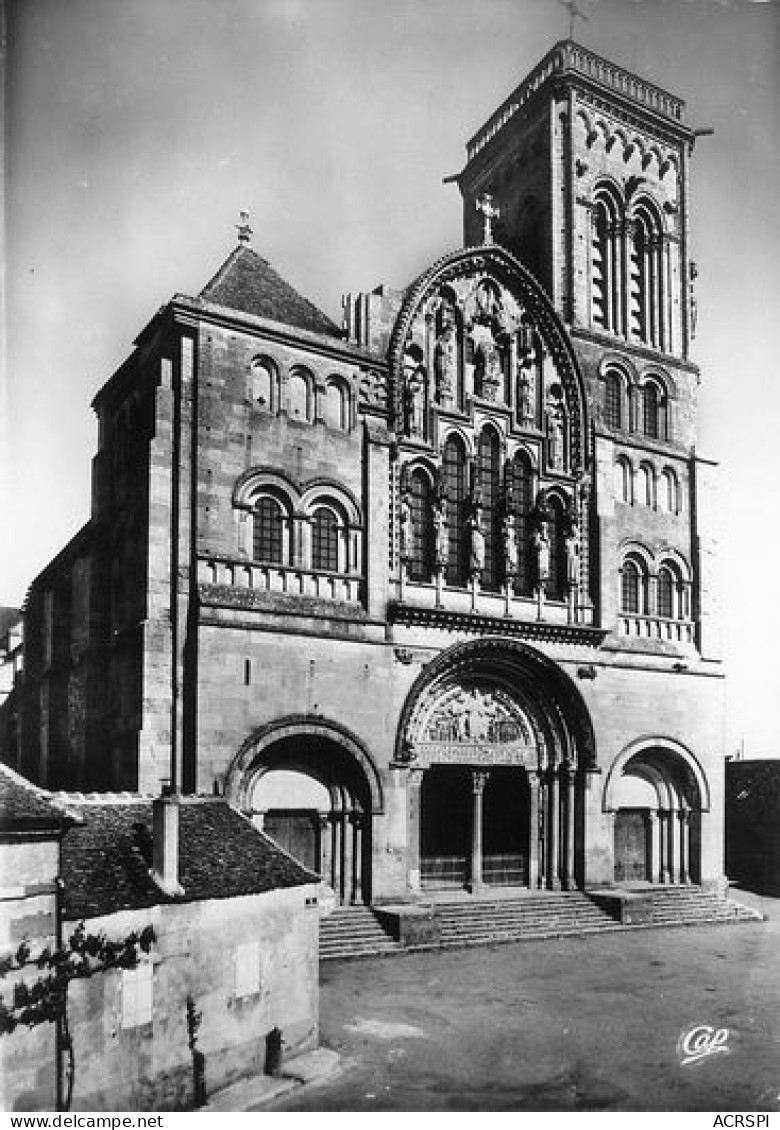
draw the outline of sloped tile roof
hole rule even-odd
[[[216,274],[198,296],[202,301],[272,320],[302,329],[341,338],[341,330],[329,318],[285,281],[268,262],[248,246],[241,244],[231,254]]]
[[[256,894],[320,881],[317,876],[305,870],[221,798],[182,798],[179,810],[179,880],[185,895],[175,899],[163,893],[149,875],[152,862],[152,798],[75,801],[63,798],[67,810],[82,820],[67,832],[62,849],[65,918],[72,919],[93,917],[175,901],[189,902]]]
[[[49,830],[56,833],[70,822],[60,809],[54,805],[42,791],[6,765],[0,764],[0,833]]]

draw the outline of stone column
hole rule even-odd
[[[560,852],[560,802],[558,772],[552,767],[549,771],[549,819],[548,832],[546,838],[547,866],[547,884],[549,889],[560,890],[561,885],[560,880],[559,858]]]
[[[332,827],[330,813],[319,813],[319,868],[323,883],[331,885],[332,839]]]
[[[482,871],[483,857],[483,791],[489,775],[487,771],[475,770],[472,775],[473,799],[471,872],[471,887],[472,893],[479,893],[483,885]]]
[[[423,774],[422,770],[410,769],[407,774],[407,880],[410,891],[418,892],[421,888],[420,839],[420,826],[421,804],[420,796]]]
[[[679,882],[686,885],[689,881],[688,837],[689,825],[689,813],[687,809],[681,807],[678,813],[679,823]]]
[[[679,883],[679,871],[677,865],[677,852],[676,848],[677,834],[677,821],[678,819],[677,810],[674,805],[670,805],[667,814],[668,823],[666,839],[669,853],[667,863],[667,867],[669,874],[669,883]]]
[[[351,826],[351,874],[350,878],[351,890],[350,900],[353,904],[362,902],[362,838],[363,814],[359,811],[352,811],[349,816],[349,822]]]
[[[536,889],[539,884],[540,865],[539,852],[539,818],[541,794],[542,787],[540,773],[528,773],[529,787],[529,857],[528,884],[530,889]]]
[[[571,889],[575,886],[574,877],[574,846],[575,824],[575,769],[574,765],[567,765],[566,770],[566,837],[564,863],[563,885],[567,889]]]
[[[660,842],[661,827],[660,814],[652,809],[648,814],[648,832],[650,839],[650,844],[651,872],[649,878],[652,883],[662,882]]]

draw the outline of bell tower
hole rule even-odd
[[[604,341],[633,353],[635,349],[687,360],[692,332],[689,281],[695,270],[689,260],[687,220],[688,192],[687,162],[696,135],[683,121],[684,103],[678,98],[568,39],[556,44],[467,144],[467,164],[458,179],[464,202],[465,245],[479,244],[483,225],[477,202],[488,193],[501,214],[494,222],[495,239],[517,255],[544,286],[576,340]]]

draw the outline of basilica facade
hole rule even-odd
[[[722,691],[711,513],[714,467],[695,450],[700,373],[689,357],[695,319],[689,234],[689,163],[695,139],[679,99],[569,40],[557,44],[470,140],[458,184],[463,198],[464,246],[441,257],[402,292],[386,287],[345,298],[339,327],[286,283],[252,246],[248,223],[240,224],[238,245],[198,297],[176,295],[139,334],[133,353],[94,399],[100,426],[91,521],[35,580],[28,596],[19,765],[27,775],[54,787],[222,793],[328,884],[342,903],[414,901],[440,892],[585,887],[631,882],[719,884],[723,875]]]

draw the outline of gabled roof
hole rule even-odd
[[[66,815],[50,801],[44,792],[6,765],[0,763],[0,834],[49,831],[54,835],[59,834],[70,821]]]
[[[342,338],[341,330],[329,318],[285,281],[268,262],[247,245],[239,244],[198,297],[203,301],[307,330]]]
[[[174,899],[162,892],[149,875],[152,862],[152,798],[129,795],[90,799],[70,794],[57,794],[56,801],[79,820],[65,835],[62,847],[62,877],[64,881],[64,912],[67,919],[96,917],[176,901],[189,902],[243,896],[319,882],[319,877],[303,868],[220,797],[182,797],[179,809],[179,880],[185,894]]]

